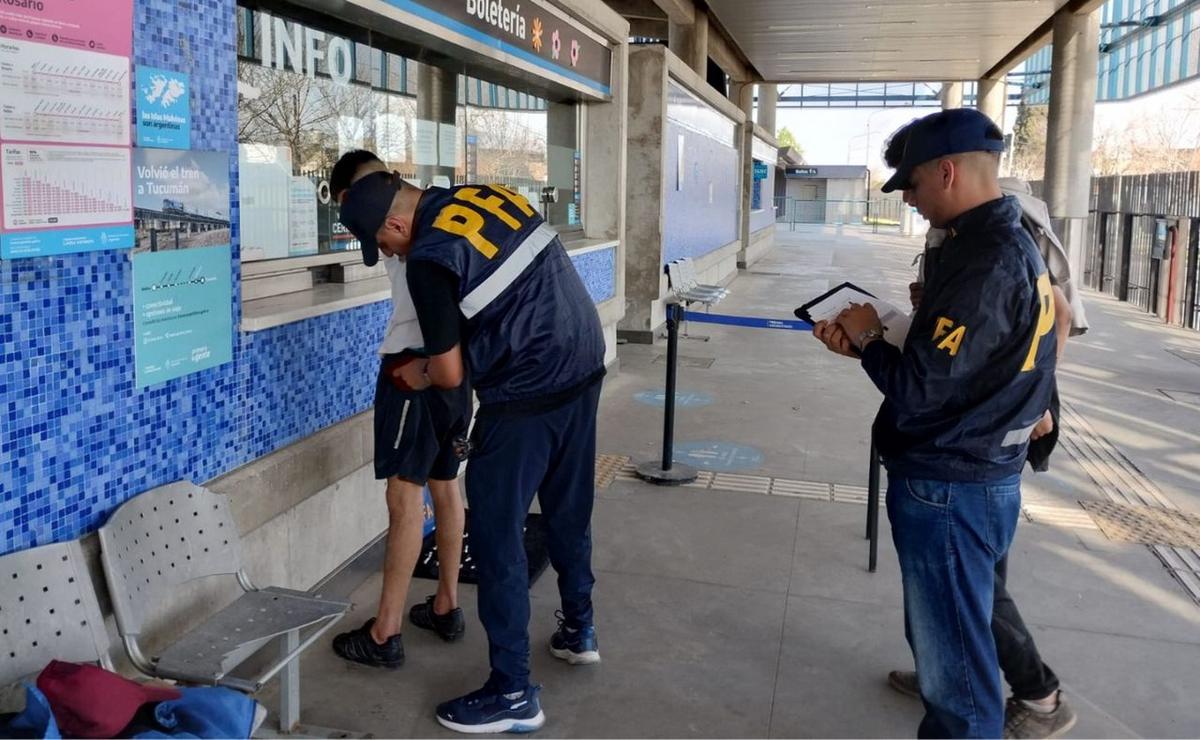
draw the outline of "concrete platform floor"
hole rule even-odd
[[[878,573],[867,574],[863,505],[715,488],[662,489],[620,478],[598,492],[594,522],[597,620],[604,663],[572,669],[547,653],[558,598],[551,570],[531,588],[534,680],[544,684],[545,737],[913,737],[921,706],[888,689],[886,671],[912,664],[903,636],[899,574],[884,515]],[[1200,607],[1145,546],[1112,542],[1081,516],[1076,501],[1105,498],[1095,479],[1095,463],[1059,450],[1050,473],[1026,476],[1026,502],[1076,517],[1034,517],[1020,525],[1011,560],[1010,586],[1047,662],[1056,670],[1080,716],[1073,737],[1200,737]],[[692,324],[688,333],[711,338],[683,340],[681,353],[713,364],[680,369],[680,389],[712,397],[707,406],[679,409],[677,440],[744,444],[761,454],[743,476],[865,486],[869,424],[880,398],[855,363],[829,354],[806,333]],[[1087,423],[1086,440],[1125,457],[1152,487],[1183,510],[1200,511],[1200,400],[1200,352],[1200,334],[1173,330],[1111,299],[1088,295],[1092,333],[1071,343],[1060,380],[1063,396]],[[475,616],[475,588],[466,586],[460,600],[469,617],[466,640],[449,646],[414,629],[405,630],[408,664],[394,673],[345,664],[323,643],[309,651],[302,663],[304,722],[396,737],[450,736],[432,718],[435,703],[478,687],[487,673],[486,638]],[[720,313],[788,318],[792,309],[835,281],[849,279],[896,302],[904,301],[918,242],[864,231],[778,231],[775,251],[738,277]],[[639,460],[653,459],[660,443],[661,410],[634,400],[638,392],[662,390],[662,346],[622,346],[621,371],[606,384],[600,423],[600,452]],[[351,595],[358,606],[345,622],[352,627],[372,614],[379,590],[375,551],[330,585]],[[411,603],[432,592],[432,581],[416,581]]]

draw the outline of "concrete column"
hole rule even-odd
[[[1089,16],[1060,11],[1053,19],[1053,50],[1047,130],[1045,173],[1045,197],[1055,229],[1068,251],[1074,278],[1080,278],[1090,196],[1092,135],[1097,83],[1099,25],[1101,12],[1095,11]]]
[[[628,103],[629,79],[628,69],[629,45],[623,43],[614,47],[611,102],[590,102],[581,105],[581,143],[584,157],[582,175],[584,237],[590,239],[621,241],[616,254],[616,285],[613,299],[600,304],[599,312],[606,339],[606,366],[616,362],[617,326],[625,314],[626,306],[625,292],[627,243],[625,239],[628,129],[629,116]]]
[[[754,136],[754,123],[752,119],[748,118],[738,129],[738,133],[741,152],[741,178],[739,216],[739,235],[741,246],[738,257],[738,268],[743,268],[747,267],[746,250],[749,244],[750,232],[750,217],[752,201],[753,171],[753,160],[752,155]]]
[[[709,18],[707,12],[697,10],[692,35],[691,55],[685,59],[694,71],[702,77],[706,77],[708,64]]]
[[[753,99],[754,83],[748,82],[732,81],[730,82],[728,99],[740,108],[749,120],[753,118]]]
[[[1007,103],[1007,83],[1003,78],[999,79],[984,78],[979,80],[977,84],[977,109],[990,118],[1003,130]]]
[[[753,200],[755,145],[759,140],[755,133],[755,124],[748,120],[739,127],[742,167],[740,209],[740,247],[737,257],[737,267],[743,269],[754,264],[774,247],[775,223],[756,230],[751,222],[758,212],[752,210]],[[771,168],[775,168],[777,151],[778,143],[772,134],[765,142],[771,145],[769,154],[761,149],[757,161],[764,162]],[[775,191],[767,189],[767,181],[762,181],[761,209],[774,214]]]
[[[961,82],[952,81],[943,83],[941,94],[941,101],[943,110],[955,109],[963,107],[963,91]]]
[[[665,140],[667,76],[664,52],[651,46],[632,49],[628,57],[627,175],[626,180],[625,259],[625,314],[618,326],[618,334],[631,342],[652,344],[655,330],[666,320],[661,300],[665,286],[662,249],[665,224],[664,204],[665,194],[666,147],[676,145]]]
[[[456,121],[457,97],[457,75],[453,72],[428,64],[420,63],[418,72],[417,117],[423,120],[453,125]],[[417,169],[417,176],[424,187],[429,186],[435,177],[442,176],[448,178],[453,184],[455,172],[453,166],[429,165],[419,165]],[[461,132],[456,131],[454,135],[461,136]]]
[[[776,119],[778,92],[778,86],[774,84],[758,84],[758,107],[756,121],[758,125],[774,136],[776,132]]]

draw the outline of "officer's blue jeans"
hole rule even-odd
[[[1020,510],[1020,475],[985,483],[959,483],[888,476],[887,510],[902,573],[906,632],[914,657],[926,713],[917,733],[920,738],[1001,738],[1004,720],[1004,699],[995,643],[991,629],[995,568],[1011,544]]]
[[[598,382],[577,399],[545,413],[514,417],[479,417],[476,422],[466,480],[469,515],[470,548],[477,559],[479,616],[488,636],[492,686],[503,693],[519,692],[529,685],[529,624],[530,613],[528,567],[523,541],[523,524],[536,492],[546,528],[550,561],[556,571],[564,618],[568,627],[578,628],[592,625],[591,515],[593,510],[597,407],[602,383]]]

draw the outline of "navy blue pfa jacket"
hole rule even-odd
[[[1028,231],[1021,224],[1021,210],[1015,198],[1006,196],[973,209],[951,222],[939,265],[927,283],[919,309],[915,312],[903,351],[881,340],[870,343],[863,352],[862,365],[885,398],[873,426],[874,440],[890,475],[949,481],[992,481],[1021,472],[1031,432],[1050,405],[1055,369],[1054,303],[1048,271]]]
[[[482,404],[515,402],[551,396],[569,390],[603,371],[605,344],[597,310],[558,237],[523,196],[500,186],[465,185],[448,189],[431,188],[423,195],[414,228],[417,237],[407,259],[432,261],[448,269],[459,277],[460,310],[466,320],[465,351],[473,384]]]

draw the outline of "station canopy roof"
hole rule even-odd
[[[1042,27],[1068,0],[869,0],[708,0],[709,7],[764,79],[773,83],[881,80],[896,81],[969,80],[983,76]]]

